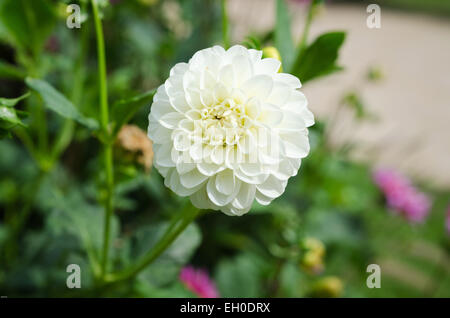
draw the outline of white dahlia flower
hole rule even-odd
[[[148,134],[154,144],[154,166],[165,179],[165,185],[180,196],[189,196],[192,203],[198,208],[220,210],[229,215],[241,215],[249,211],[255,199],[259,204],[266,205],[283,193],[289,178],[297,174],[301,161],[309,152],[308,127],[314,124],[313,114],[308,110],[306,97],[298,90],[301,86],[299,79],[292,75],[278,72],[281,64],[278,60],[270,58],[261,59],[262,52],[237,45],[225,50],[219,45],[196,52],[189,62],[176,64],[170,71],[170,76],[155,94],[149,117]]]

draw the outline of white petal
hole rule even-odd
[[[217,190],[222,193],[226,195],[230,195],[234,191],[236,183],[235,180],[233,171],[231,169],[227,169],[217,174],[215,184]]]
[[[170,71],[170,76],[178,75],[182,75],[188,70],[189,66],[187,63],[182,62],[174,65]]]
[[[284,83],[295,89],[297,88],[301,88],[301,83],[299,79],[295,76],[290,74],[284,73],[278,73],[274,75],[275,81],[279,81]]]
[[[188,196],[192,194],[197,191],[202,186],[201,184],[196,187],[191,188],[187,188],[183,186],[180,182],[180,177],[176,169],[171,169],[166,177],[165,181],[165,185],[168,187],[178,195],[181,196]]]
[[[280,107],[281,107],[287,103],[287,102],[290,98],[291,94],[293,91],[289,86],[283,83],[278,82],[274,82],[274,85],[270,94],[267,100],[267,102],[274,104]]]
[[[222,193],[221,192],[217,190],[215,183],[216,183],[216,177],[211,177],[208,182],[207,185],[207,193],[209,198],[215,205],[220,206],[224,206],[231,202],[234,198],[233,196]]]
[[[198,169],[192,169],[192,170],[184,174],[180,174],[180,181],[183,186],[187,188],[192,188],[197,186],[207,180],[208,176],[205,175],[199,172]]]
[[[214,97],[217,103],[220,103],[230,96],[230,91],[224,84],[220,83],[218,83],[214,88]]]
[[[251,207],[255,197],[256,186],[250,184],[242,183],[239,191],[232,203],[233,207],[237,209],[246,209],[250,207]]]
[[[225,161],[226,153],[225,149],[221,146],[216,146],[211,154],[211,159],[213,163],[220,165],[224,163]]]
[[[199,163],[197,163],[197,169],[203,174],[208,176],[212,176],[225,169],[226,168],[222,165],[218,165],[213,163],[201,162]]]
[[[290,158],[302,158],[306,157],[309,152],[310,148],[308,137],[306,134],[302,134],[283,134],[281,138],[283,139],[286,153],[286,156]]]
[[[163,116],[168,113],[175,112],[177,111],[172,107],[172,106],[169,101],[163,100],[154,101],[151,107],[151,114],[157,119],[161,118]]]
[[[269,176],[269,178],[263,183],[256,186],[259,192],[268,197],[273,199],[279,197],[284,191],[287,184],[287,181],[283,181],[279,180],[273,176]]]
[[[273,199],[264,195],[258,190],[257,190],[255,194],[255,198],[258,203],[262,205],[269,205]]]
[[[260,115],[258,118],[259,121],[271,127],[274,127],[278,125],[283,119],[283,111],[278,107],[272,104],[271,104],[265,103],[267,104],[262,105],[262,110]]]
[[[233,66],[232,64],[227,64],[229,65],[225,65],[220,71],[219,76],[219,81],[223,84],[229,88],[231,88],[235,87],[235,78]]]
[[[271,92],[273,85],[273,81],[271,77],[267,75],[256,75],[247,80],[242,86],[243,92],[244,90],[249,98],[254,96],[260,99],[260,100],[264,100],[268,97]]]
[[[170,95],[170,102],[173,108],[175,108],[178,112],[183,113],[187,111],[191,108],[186,99],[185,93],[183,92],[181,92],[174,95]]]
[[[182,130],[178,130],[178,132],[176,133],[174,133],[173,141],[174,149],[178,150],[179,151],[184,151],[188,150],[191,146],[191,141],[188,134],[186,134],[186,132]]]
[[[203,186],[199,188],[196,192],[191,195],[190,198],[191,201],[194,206],[200,209],[211,209],[215,208],[210,201],[206,192],[206,184],[203,185]]]
[[[170,142],[171,138],[171,130],[160,125],[153,117],[151,115],[149,120],[148,135],[149,137],[154,143],[159,144]]]
[[[175,163],[173,162],[171,153],[172,151],[172,147],[170,143],[166,143],[166,144],[153,144],[155,156],[155,160],[160,166],[165,167],[174,167]]]
[[[235,76],[236,84],[237,87],[239,87],[249,79],[252,77],[253,73],[252,65],[251,65],[248,57],[243,55],[238,55],[233,58],[232,63]]]
[[[177,127],[179,122],[186,117],[182,114],[178,112],[172,112],[166,114],[160,118],[159,118],[158,122],[163,126],[169,129],[173,129]]]
[[[255,63],[255,74],[263,74],[272,75],[277,73],[281,65],[281,62],[275,59],[271,58],[265,58]]]
[[[194,109],[198,109],[203,107],[202,102],[201,104],[200,91],[197,89],[186,89],[186,93],[185,97],[188,104]]]

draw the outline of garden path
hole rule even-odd
[[[323,32],[331,30],[345,30],[349,33],[341,53],[340,64],[345,67],[345,71],[307,84],[303,89],[309,100],[310,108],[320,119],[333,115],[344,95],[354,90],[359,93],[370,113],[374,114],[377,119],[355,124],[349,111],[341,111],[330,135],[332,144],[337,145],[350,140],[358,145],[351,155],[356,159],[373,161],[377,165],[393,167],[419,179],[423,179],[438,187],[450,188],[450,20],[419,14],[408,13],[381,8],[381,29],[369,29],[366,25],[367,14],[365,6],[336,4],[326,6],[318,15],[311,29],[311,39]],[[274,0],[229,0],[229,9],[233,40],[240,41],[251,32],[260,32],[271,29],[274,22]],[[289,4],[292,17],[294,39],[299,39],[302,31],[306,6],[293,1]],[[367,77],[368,70],[373,67],[379,68],[384,76],[379,82],[368,82]]]

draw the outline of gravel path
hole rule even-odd
[[[340,64],[345,67],[345,71],[327,78],[308,83],[303,89],[309,100],[311,109],[320,119],[334,114],[337,106],[344,95],[350,91],[356,91],[360,93],[369,111],[374,114],[377,120],[356,124],[352,119],[350,112],[340,112],[331,134],[332,144],[337,145],[350,140],[358,145],[352,156],[357,159],[373,161],[377,165],[394,167],[419,179],[423,179],[438,187],[450,188],[450,21],[419,14],[412,14],[382,9],[382,29],[369,29],[366,25],[367,12],[365,6],[349,5],[328,5],[318,16],[311,29],[311,38],[325,31],[336,30],[348,30],[348,36],[340,58]],[[235,41],[241,41],[248,33],[269,30],[274,22],[274,0],[229,0],[229,12],[232,23],[232,35]],[[303,26],[305,5],[290,3],[294,38],[299,39]],[[369,82],[365,79],[368,71],[373,66],[380,67],[385,77],[379,82]]]

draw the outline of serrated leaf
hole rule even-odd
[[[156,88],[146,92],[130,98],[120,100],[113,104],[112,111],[112,119],[114,123],[114,133],[117,133],[123,125],[127,123],[136,113],[139,109],[146,105],[150,105],[154,95],[156,92]]]
[[[320,35],[310,46],[309,45],[301,56],[298,56],[293,68],[292,73],[298,77],[304,83],[318,77],[330,74],[338,71],[343,68],[335,64],[338,58],[339,50],[344,42],[346,36],[345,32],[331,32]]]
[[[89,128],[94,130],[99,128],[98,122],[94,119],[86,117],[79,112],[79,111],[65,96],[44,80],[29,78],[28,76],[25,81],[27,85],[38,93],[43,98],[45,106],[56,113],[65,118],[72,119]]]

